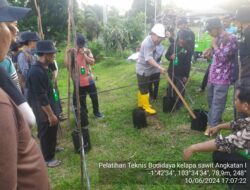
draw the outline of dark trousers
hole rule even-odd
[[[97,90],[95,84],[93,83],[88,86],[84,87],[79,87],[80,104],[81,108],[81,112],[83,111],[87,113],[88,113],[88,111],[86,101],[87,94],[89,94],[89,95],[91,99],[93,108],[93,112],[94,114],[98,114],[99,112],[99,105],[98,101]],[[74,87],[73,98],[73,104],[76,109],[76,98],[75,89]]]
[[[204,91],[207,85],[209,72],[210,66],[210,64],[209,64],[204,76],[200,87],[202,91]]]
[[[148,93],[149,93],[149,92],[150,76],[146,76],[137,74],[138,87],[141,94],[144,95]]]
[[[45,122],[39,123],[38,121],[38,136],[40,140],[40,143],[43,156],[45,161],[49,161],[53,159],[55,155],[56,145],[57,139],[57,135],[58,125],[53,126],[49,126],[49,122]]]
[[[154,74],[150,76],[150,80],[149,89],[150,98],[155,100],[156,98],[157,100],[158,92],[159,85],[160,79],[160,73],[154,73]]]
[[[243,163],[247,165],[246,173],[242,176],[241,176],[240,172],[245,169],[240,168],[240,169],[235,168],[219,169],[224,171],[224,173],[229,172],[230,172],[231,176],[225,176],[225,178],[229,178],[229,180],[228,180],[229,182],[231,177],[234,181],[235,178],[246,178],[247,184],[241,184],[237,183],[233,184],[228,184],[229,188],[235,190],[249,190],[250,188],[250,160],[244,157],[237,153],[227,153],[218,151],[214,151],[216,152],[213,152],[213,159],[214,165],[218,163],[218,164],[231,163]]]
[[[185,86],[184,77],[180,76],[176,76],[173,78],[173,82],[178,90],[179,90],[183,97],[184,97],[185,93]],[[176,106],[176,109],[179,109],[183,104],[180,98],[179,99],[177,94],[174,90],[170,84],[169,83],[167,90],[167,96],[171,97],[175,99],[175,101],[178,99]],[[170,78],[172,79],[171,75]]]

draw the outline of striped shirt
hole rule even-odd
[[[18,78],[16,70],[14,66],[14,65],[9,57],[7,57],[1,62],[0,63],[0,67],[4,69],[9,75],[13,81],[14,83],[21,92],[21,89]]]

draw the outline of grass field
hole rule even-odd
[[[161,78],[158,101],[152,104],[157,111],[156,117],[147,117],[148,127],[140,130],[134,129],[132,121],[132,110],[137,106],[137,93],[138,89],[136,84],[135,64],[116,58],[105,58],[94,66],[93,70],[95,75],[98,92],[100,108],[105,115],[105,119],[94,119],[92,112],[92,105],[88,97],[89,119],[89,127],[92,146],[92,150],[86,156],[91,189],[96,190],[164,190],[178,190],[182,189],[195,190],[203,189],[212,190],[220,190],[227,189],[227,185],[219,185],[203,184],[197,185],[166,182],[167,178],[153,178],[141,179],[140,176],[134,176],[132,169],[122,176],[110,169],[105,175],[105,180],[100,179],[100,173],[98,165],[106,161],[113,162],[135,162],[140,163],[157,162],[173,162],[182,161],[182,152],[184,148],[193,143],[204,141],[209,139],[200,132],[190,130],[190,117],[187,110],[183,107],[179,112],[171,113],[162,113],[162,98],[165,93],[167,83],[163,75]],[[75,126],[66,126],[67,122],[61,123],[62,133],[59,137],[60,146],[64,147],[65,151],[57,154],[57,158],[61,160],[63,164],[59,168],[49,169],[49,176],[53,190],[77,190],[81,188],[80,161],[80,156],[75,154],[71,137],[71,132]],[[196,63],[192,65],[191,79],[187,88],[187,95],[193,100],[186,99],[193,109],[198,108],[207,109],[206,92],[200,94],[196,91],[199,86],[204,73],[200,71],[207,68],[207,63]],[[62,99],[67,97],[67,73],[64,68],[60,68],[58,82],[60,93]],[[232,96],[232,89],[229,91],[227,106],[222,119],[227,122],[233,118]],[[190,161],[211,162],[211,154],[207,153],[194,154]],[[64,108],[68,102],[65,100]],[[119,88],[115,90],[109,89]],[[71,117],[73,123],[73,117]]]

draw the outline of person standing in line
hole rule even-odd
[[[1,113],[0,122],[0,189],[6,189],[48,190],[50,189],[48,176],[41,152],[35,141],[32,137],[26,118],[23,117],[28,115],[23,108],[17,107],[25,101],[22,95],[4,69],[0,68],[0,115]],[[6,22],[14,21],[19,19],[26,15],[30,9],[10,6],[6,0],[0,0],[0,56],[0,60],[4,59],[8,51],[13,36],[9,28],[5,23]]]
[[[36,47],[36,44],[40,39],[37,33],[35,32],[22,32],[20,38],[20,43],[23,45],[22,50],[19,54],[17,58],[18,68],[19,75],[19,79],[21,86],[22,91],[25,97],[27,98],[27,90],[26,86],[27,74],[29,69],[31,65],[35,63],[35,58],[32,52]]]
[[[167,71],[169,76],[173,81],[173,82],[176,86],[182,95],[184,96],[185,92],[185,86],[189,77],[190,72],[191,68],[191,63],[192,53],[190,49],[190,41],[192,41],[192,37],[191,33],[187,30],[180,30],[178,33],[178,42],[177,44],[171,43],[167,51],[165,56],[170,62],[169,66]],[[176,108],[177,110],[181,108],[182,104],[182,102],[178,97],[178,96],[174,91],[170,84],[167,89],[167,96],[172,97],[176,102],[177,100]]]
[[[238,49],[237,40],[235,36],[224,31],[223,26],[219,18],[213,18],[209,20],[208,19],[206,28],[209,33],[213,38],[212,45],[213,57],[212,59],[213,61],[210,67],[208,79],[207,92],[208,90],[208,105],[209,109],[208,116],[208,126],[206,132],[205,130],[205,135],[208,135],[207,130],[218,125],[220,121],[225,108],[228,90],[230,85],[233,83],[233,74],[235,62],[235,57],[237,54],[237,47]]]
[[[58,125],[58,117],[59,113],[56,112],[57,110],[55,106],[58,100],[58,96],[56,93],[51,80],[48,75],[48,68],[49,64],[53,63],[57,51],[55,47],[53,42],[49,40],[38,41],[36,51],[38,59],[34,65],[31,65],[30,69],[28,73],[26,84],[27,84],[28,92],[29,102],[34,111],[37,120],[38,130],[38,135],[40,142],[41,147],[45,162],[46,162],[48,167],[56,167],[60,165],[61,161],[54,159],[55,154],[56,150],[56,145]]]
[[[187,48],[189,52],[189,57],[190,55],[191,59],[194,53],[195,43],[195,35],[193,31],[189,28],[188,22],[186,18],[180,18],[177,23],[177,26],[179,30],[177,34],[176,44],[178,44],[179,34],[179,33],[181,30],[185,30],[189,33],[190,39],[187,45]]]
[[[155,68],[160,70],[160,73],[164,73],[166,71],[162,66],[158,64],[154,58],[154,53],[156,49],[156,46],[160,44],[165,37],[165,29],[164,25],[158,23],[153,26],[153,27],[150,34],[144,39],[141,45],[139,56],[139,57],[136,64],[136,71],[138,83],[139,90],[138,95],[138,107],[142,107],[145,111],[146,113],[151,114],[156,114],[156,111],[152,108],[151,107],[149,103],[149,91],[150,77],[154,72]]]
[[[80,107],[81,105],[81,117],[84,118],[87,116],[83,116],[89,113],[88,112],[87,104],[86,99],[88,93],[90,97],[92,102],[93,112],[95,118],[102,118],[105,116],[100,112],[99,107],[99,103],[98,98],[97,91],[91,67],[95,64],[95,60],[92,53],[90,49],[86,48],[86,41],[85,37],[81,34],[78,34],[77,37],[76,42],[77,46],[76,53],[76,60],[78,68],[76,69],[79,71],[79,75],[75,76],[74,73],[72,74],[73,78],[74,86],[73,99],[73,103],[75,108],[77,107],[76,102],[76,90],[75,92],[76,85],[79,85]],[[82,123],[86,123],[83,118]],[[80,77],[77,79],[76,81],[76,77]]]
[[[1,49],[0,54],[0,63],[6,62],[0,67],[0,85],[5,92],[10,96],[17,105],[19,109],[22,113],[26,121],[32,126],[36,124],[36,120],[34,114],[32,110],[21,93],[21,91],[16,72],[12,63],[9,58],[6,58],[10,45],[16,38],[19,30],[16,25],[18,20],[27,14],[29,9],[25,8],[18,8],[18,11],[14,11],[14,15],[11,11],[15,10],[15,7],[10,6],[6,0],[0,0],[1,6],[0,17],[0,45]],[[9,65],[9,68],[4,66]]]
[[[2,54],[0,57],[0,67],[4,69],[12,79],[15,84],[20,91],[21,91],[21,87],[19,82],[18,77],[15,66],[14,65],[11,59],[7,54],[6,52],[2,52]],[[8,41],[8,44],[7,46],[10,47],[10,45],[9,43],[17,41],[16,40],[16,38],[19,31],[17,27],[17,21],[14,21],[10,22],[6,22],[2,23],[2,31],[4,32],[6,26],[11,34],[10,37],[10,39],[2,39],[5,41],[4,43]],[[1,56],[5,55],[4,56],[4,57]]]

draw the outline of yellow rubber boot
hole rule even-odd
[[[142,107],[141,94],[139,90],[138,93],[138,107]]]
[[[150,107],[149,102],[149,95],[147,94],[143,94],[145,95],[141,95],[141,100],[143,109],[149,114],[152,114],[150,115],[156,114],[156,111]]]
[[[147,96],[148,94],[148,101],[150,98],[150,96],[148,92]],[[150,100],[149,103],[150,108],[152,108],[152,105],[150,104]]]

